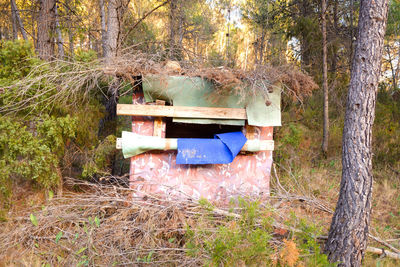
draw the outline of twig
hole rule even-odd
[[[122,41],[124,41],[124,40],[132,31],[133,30],[148,16],[158,9],[167,4],[171,0],[168,0],[159,5],[154,8],[147,13],[134,24],[124,36]]]
[[[400,254],[400,250],[396,248],[387,242],[381,239],[370,234],[369,233],[369,237],[373,239],[377,242],[389,248],[395,252],[399,254]]]

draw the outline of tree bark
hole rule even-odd
[[[38,33],[37,46],[38,56],[44,60],[50,60],[54,55],[54,44],[52,40],[52,36],[54,32],[55,18],[55,0],[40,0],[40,7],[38,20],[37,25],[37,35]]]
[[[169,6],[169,57],[171,58],[175,58],[176,43],[177,19],[178,21],[177,14],[178,10],[177,5],[177,1],[180,1],[178,0],[171,0]]]
[[[108,10],[107,31],[106,38],[107,42],[106,49],[104,57],[105,57],[107,62],[110,58],[115,57],[117,53],[118,38],[119,32],[119,25],[117,7],[117,0],[110,0],[108,4]]]
[[[321,6],[321,10],[322,36],[323,58],[323,90],[324,94],[323,111],[323,130],[322,151],[326,157],[328,151],[329,133],[329,100],[328,79],[327,56],[327,42],[326,19],[326,11],[327,9],[326,0],[322,0]]]
[[[353,54],[354,34],[354,29],[353,24],[354,18],[354,0],[350,0],[350,49],[349,58],[349,62],[352,62],[353,58]],[[352,67],[351,64],[350,67]]]
[[[343,134],[342,163],[342,177],[339,197],[325,248],[328,257],[331,262],[339,262],[339,266],[360,266],[366,249],[371,209],[372,187],[372,157],[371,144],[372,130],[375,114],[375,107],[379,78],[387,16],[388,0],[363,0],[361,3],[358,28],[358,35],[352,67],[351,79],[348,94]]]
[[[27,34],[24,27],[23,23],[19,14],[19,11],[16,4],[15,0],[11,0],[11,7],[13,14],[13,25],[14,23],[14,16],[15,18],[15,19],[18,24],[18,28],[20,29],[22,36],[24,40],[27,40]]]
[[[57,2],[54,7],[55,11],[55,19],[57,38],[58,53],[58,57],[63,60],[64,58],[64,51],[62,34],[60,25],[59,21],[58,10]]]
[[[13,4],[13,0],[10,1],[11,7],[11,11],[12,27],[13,35],[13,39],[16,40],[18,39],[18,29],[17,25],[16,12],[15,8]]]
[[[71,29],[70,27],[68,35],[69,41],[69,57],[73,58],[74,56],[74,35],[72,27]]]
[[[305,30],[303,30],[301,34],[300,46],[301,54],[301,67],[308,72],[312,71],[311,70],[311,51],[309,41],[309,32]],[[312,7],[310,1],[311,0],[302,0],[301,5],[301,16],[305,18],[309,17],[311,15],[311,11]]]
[[[104,0],[100,0],[99,2],[100,10],[101,29],[101,36],[102,50],[102,54],[104,58],[106,54],[107,56],[107,41],[106,24],[105,9],[104,4]]]
[[[265,41],[265,37],[266,33],[264,27],[263,27],[261,31],[260,45],[259,56],[259,64],[263,64],[264,60]]]

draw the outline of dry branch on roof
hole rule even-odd
[[[215,96],[233,94],[240,96],[242,100],[248,97],[263,95],[267,96],[268,92],[277,88],[283,88],[283,92],[288,95],[294,100],[301,100],[312,93],[318,87],[311,77],[292,66],[286,65],[277,67],[267,66],[259,66],[254,70],[247,70],[233,69],[226,67],[209,67],[196,63],[183,61],[179,62],[173,61],[166,61],[158,54],[147,54],[136,52],[117,57],[106,63],[101,60],[97,60],[88,63],[82,62],[71,62],[58,60],[50,62],[45,62],[32,68],[31,72],[25,77],[8,86],[2,86],[3,93],[12,92],[13,96],[6,101],[0,108],[0,113],[14,112],[26,109],[34,109],[44,103],[50,107],[56,104],[75,105],[82,101],[87,101],[92,93],[99,91],[106,95],[102,90],[106,89],[105,84],[117,84],[123,86],[120,80],[125,80],[134,84],[140,76],[152,74],[168,76],[177,75],[189,77],[200,77],[211,81],[215,86]],[[120,86],[110,86],[109,90],[118,90]]]
[[[311,95],[313,90],[319,88],[310,76],[300,71],[295,66],[285,65],[277,67],[269,66],[258,66],[253,70],[248,70],[234,69],[226,67],[207,67],[200,65],[174,61],[163,61],[155,55],[150,55],[142,54],[130,55],[116,58],[108,65],[104,69],[104,73],[122,77],[131,81],[135,77],[153,74],[164,76],[175,76],[200,77],[212,82],[215,86],[217,94],[235,94],[243,98],[250,97],[256,95],[266,95],[275,88],[283,86],[287,94],[295,100],[302,100],[303,98]]]

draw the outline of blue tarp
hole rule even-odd
[[[230,133],[216,134],[213,139],[185,138],[178,139],[178,152],[176,162],[178,164],[226,164],[232,162],[233,160],[247,141],[246,137],[244,136],[242,132],[232,132]]]

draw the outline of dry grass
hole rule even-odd
[[[24,261],[47,263],[54,265],[70,266],[85,263],[92,265],[110,266],[114,264],[121,265],[129,265],[142,264],[147,261],[155,265],[186,266],[200,266],[210,257],[205,252],[189,256],[185,247],[187,227],[215,232],[221,225],[231,226],[232,220],[240,220],[240,208],[216,208],[211,211],[205,206],[189,200],[167,200],[148,195],[147,199],[131,198],[133,190],[118,186],[95,184],[67,178],[66,183],[68,188],[79,188],[79,191],[66,191],[63,195],[48,199],[34,208],[28,207],[19,211],[15,209],[8,222],[2,224],[0,234],[0,261],[7,265],[18,264]],[[323,212],[327,207],[316,199],[306,198],[300,198],[286,193],[282,195],[275,195],[262,205],[272,205],[277,212],[267,214],[275,219],[274,223],[276,236],[271,240],[271,247],[279,248],[283,246],[283,238],[287,237],[289,231],[281,229],[284,225],[278,222],[284,222],[287,218],[289,205],[298,206],[299,203],[308,209]],[[36,218],[37,224],[30,218],[31,214]]]
[[[144,199],[131,197],[133,190],[115,185],[95,184],[68,178],[65,184],[67,189],[63,195],[45,199],[42,192],[35,198],[29,197],[30,201],[36,201],[38,206],[23,205],[23,209],[13,209],[8,222],[1,223],[0,240],[0,265],[35,265],[39,266],[43,263],[65,266],[84,264],[104,266],[117,265],[135,265],[148,264],[168,266],[198,266],[209,260],[209,254],[205,251],[200,251],[194,255],[189,255],[185,245],[187,241],[186,229],[201,229],[196,238],[204,237],[201,231],[216,233],[221,226],[231,227],[238,224],[241,216],[241,208],[223,207],[213,207],[211,211],[208,206],[189,200],[162,199],[156,196],[148,196]],[[273,195],[261,203],[261,207],[268,207],[269,212],[264,215],[273,218],[273,236],[270,245],[276,253],[271,255],[271,259],[284,253],[285,241],[299,231],[297,227],[303,218],[322,226],[327,230],[334,205],[333,200],[329,198],[324,201],[313,196],[312,190],[317,187],[323,196],[326,192],[328,181],[323,180],[323,174],[318,170],[311,175],[311,179],[322,179],[306,191],[305,195],[296,190],[292,190],[286,181],[282,181],[274,170],[271,182],[273,186]],[[297,182],[304,182],[302,177],[291,176],[294,189]],[[376,258],[368,256],[368,265],[377,262]],[[30,217],[31,213],[36,217],[37,226]],[[384,263],[393,264],[393,261],[385,260]],[[21,195],[27,195],[22,190]],[[199,243],[206,241],[198,239]],[[62,236],[57,237],[61,231]],[[295,218],[290,214],[296,214]]]
[[[146,200],[130,198],[132,191],[127,188],[90,184],[69,179],[69,186],[79,186],[84,192],[77,192],[69,191],[61,196],[48,200],[44,208],[37,207],[36,210],[29,209],[13,215],[0,234],[0,258],[12,264],[23,255],[34,254],[44,262],[54,265],[75,265],[86,261],[92,264],[110,266],[116,263],[123,265],[136,264],[151,253],[151,259],[153,263],[178,265],[184,263],[195,266],[198,259],[185,257],[185,250],[181,244],[186,224],[196,213],[198,208],[189,202],[162,201],[156,198],[150,197]],[[34,215],[38,223],[35,225],[30,218],[30,214]],[[57,235],[62,231],[62,236],[57,242]],[[18,254],[13,253],[17,249]]]

